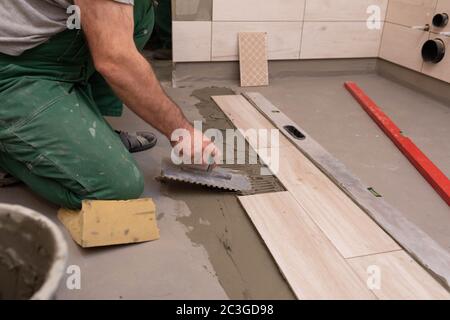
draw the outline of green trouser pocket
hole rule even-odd
[[[28,121],[48,107],[68,94],[68,90],[62,87],[63,83],[56,81],[41,79],[30,77],[19,77],[10,79],[0,92],[0,100],[2,103],[0,110],[0,139],[2,139],[5,135],[16,127],[21,126],[22,123]],[[9,73],[13,73],[14,66],[12,65]],[[71,85],[65,84],[66,87]]]

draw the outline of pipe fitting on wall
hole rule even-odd
[[[446,13],[439,13],[441,14],[436,14],[433,18],[433,26],[441,28],[446,27],[449,21],[449,15]]]
[[[437,38],[435,39],[426,41],[422,48],[422,56],[424,61],[434,63],[436,64],[443,60],[443,59],[445,55],[446,48],[445,43],[442,39]]]
[[[412,26],[411,29],[425,31],[427,32],[430,31],[431,27],[429,24],[427,24],[423,26]]]

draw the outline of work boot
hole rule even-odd
[[[116,131],[119,136],[122,142],[130,153],[136,153],[148,150],[152,148],[157,144],[157,140],[156,136],[152,133],[148,132],[136,132],[135,134],[131,134],[127,132],[123,131]]]
[[[0,169],[0,188],[15,184],[19,182],[19,180],[14,177],[8,173],[7,173]]]

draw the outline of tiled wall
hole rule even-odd
[[[450,82],[450,52],[439,65],[424,63],[420,54],[423,43],[430,38],[437,37],[440,31],[450,31],[450,25],[444,30],[432,29],[429,33],[411,27],[430,24],[435,12],[450,12],[450,0],[269,0],[173,0],[173,45],[175,62],[213,61],[234,61],[238,59],[238,32],[253,31],[268,32],[268,56],[270,60],[314,59],[339,58],[358,58],[381,57],[387,60],[440,79]],[[369,27],[367,22],[372,13],[368,13],[369,6],[377,6],[379,10],[379,28]],[[445,41],[450,45],[449,37],[440,37]]]
[[[425,26],[427,24],[432,25],[432,19],[436,13],[446,13],[450,14],[450,0],[390,0],[388,10],[383,38],[380,53],[380,57],[403,66],[450,83],[450,52],[447,53],[443,61],[437,64],[424,62],[421,55],[422,45],[429,39],[439,38],[446,42],[448,51],[450,51],[450,41],[448,36],[439,35],[440,32],[450,32],[450,25],[441,29],[432,27],[430,31],[419,30],[413,27]]]
[[[269,1],[257,0],[173,0],[174,20],[173,24],[174,44],[174,62],[207,61],[233,61],[238,59],[238,33],[248,31],[262,31],[268,33],[268,55],[270,60],[306,59],[356,57],[377,57],[383,26],[377,30],[370,30],[367,26],[368,17],[367,8],[371,5],[378,5],[380,9],[380,21],[384,20],[388,0],[273,0]]]

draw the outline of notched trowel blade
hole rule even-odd
[[[252,188],[249,178],[233,170],[221,168],[216,168],[209,172],[208,172],[203,168],[193,165],[181,165],[179,166],[174,164],[169,160],[165,160],[162,164],[161,176],[157,179],[164,181],[172,181],[181,182],[225,190],[239,192],[250,191]]]

